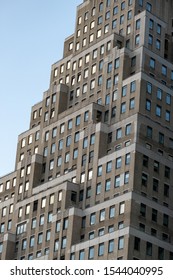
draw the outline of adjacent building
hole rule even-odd
[[[65,40],[63,58],[52,65],[49,89],[43,93],[43,99],[32,107],[29,129],[18,137],[15,171],[0,178],[0,259],[56,259],[60,260],[117,259],[173,259],[173,58],[173,0],[150,0],[86,0],[77,7],[75,32]]]

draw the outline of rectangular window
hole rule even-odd
[[[103,256],[104,254],[104,243],[100,243],[102,244],[99,244],[98,252],[98,256]]]
[[[115,188],[120,187],[120,175],[116,175],[118,176],[115,176],[115,180],[114,187],[117,187]]]
[[[130,84],[130,91],[131,93],[136,91],[136,81],[132,81]]]
[[[149,61],[150,68],[155,69],[155,59],[151,58],[150,59],[150,63]]]
[[[124,236],[122,236],[118,238],[118,250],[122,250],[124,247]]]
[[[124,214],[125,210],[125,202],[121,202],[119,205],[119,212],[120,216],[122,214]]]
[[[94,246],[90,247],[89,248],[88,259],[93,259],[94,257]]]
[[[105,191],[109,191],[111,188],[111,179],[107,179],[105,183]]]
[[[23,239],[22,242],[22,250],[25,250],[27,246],[27,239]]]
[[[111,206],[109,209],[109,218],[111,218],[115,217],[115,206]]]
[[[102,209],[101,211],[100,209],[99,221],[104,221],[105,219],[105,213],[106,215],[105,210],[106,209]]]
[[[148,242],[146,244],[146,255],[151,256],[152,256],[152,243]]]
[[[54,252],[58,251],[59,247],[59,239],[56,239],[54,242]]]
[[[94,225],[96,220],[96,214],[94,213],[93,212],[90,216],[90,225]]]

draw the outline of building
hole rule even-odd
[[[29,130],[19,135],[14,172],[0,178],[0,259],[7,259],[119,259],[173,259],[173,120],[173,1],[152,0],[85,0],[77,9],[75,32],[65,40],[63,58],[52,65],[49,89],[43,95],[43,100],[32,107]]]

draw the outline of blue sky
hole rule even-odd
[[[51,65],[58,60],[62,58],[64,39],[74,32],[75,25],[76,7],[84,1],[80,0],[24,0],[0,0],[0,101],[1,99],[0,119],[0,177],[14,170],[16,152],[17,140],[19,134],[27,130],[29,126],[31,107],[33,105],[41,100],[43,92],[47,90],[49,86],[50,73]]]

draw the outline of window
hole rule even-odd
[[[168,178],[169,180],[170,176],[170,168],[166,166],[165,167],[165,174],[164,174],[166,178]]]
[[[26,206],[25,213],[27,216],[30,212],[30,204],[28,204]]]
[[[53,170],[54,166],[54,160],[50,160],[49,165],[49,170]]]
[[[65,128],[65,124],[64,123],[60,125],[60,134],[64,133]]]
[[[117,19],[116,19],[112,21],[112,29],[115,29],[117,25]]]
[[[132,17],[132,10],[129,10],[127,14],[127,18],[129,21]]]
[[[156,41],[156,49],[160,50],[161,48],[161,42],[158,38]]]
[[[136,91],[136,81],[132,81],[130,85],[130,91],[131,93]]]
[[[162,75],[167,76],[167,67],[164,65],[162,65],[162,69],[161,72],[162,70]]]
[[[169,122],[170,122],[170,111],[166,110],[165,115],[165,120]]]
[[[156,113],[155,111],[156,115],[156,116],[161,117],[161,106],[157,105],[156,106]]]
[[[45,197],[43,198],[42,199],[41,204],[41,208],[45,208],[46,204],[46,197]]]
[[[27,246],[27,239],[23,239],[22,242],[22,250],[25,250]]]
[[[118,157],[116,160],[116,169],[121,168],[121,165],[122,161],[121,157]]]
[[[105,34],[109,32],[109,24],[107,24],[106,26],[105,24],[104,31]]]
[[[4,233],[5,228],[5,224],[3,223],[1,223],[0,228],[0,233]]]
[[[36,228],[37,220],[36,218],[33,218],[31,223],[31,227],[32,229]]]
[[[2,217],[6,216],[7,212],[7,207],[3,207],[2,210]]]
[[[98,78],[98,86],[101,86],[102,84],[102,79],[103,81],[102,76],[101,74]]]
[[[52,222],[52,218],[53,214],[52,211],[50,212],[48,212],[48,216],[47,221],[48,223]]]
[[[61,247],[62,249],[66,248],[67,240],[67,238],[66,237],[62,237]]]
[[[96,189],[96,195],[97,195],[101,193],[101,189],[102,187],[101,182],[97,184]]]
[[[107,179],[105,183],[105,191],[109,191],[111,187],[111,179]]]
[[[84,250],[80,250],[79,253],[79,260],[84,260],[85,258],[85,251]]]
[[[152,243],[148,242],[146,244],[146,255],[151,256],[152,256]]]
[[[169,185],[165,184],[164,185],[164,196],[169,197]]]
[[[115,217],[115,206],[111,206],[109,209],[109,218],[111,218]]]
[[[167,214],[163,214],[163,226],[168,227],[169,223],[169,216]]]
[[[56,239],[54,242],[54,252],[58,251],[59,247],[59,239]]]
[[[101,209],[103,210],[100,210],[99,221],[104,221],[105,219],[105,209]]]
[[[142,173],[142,182],[141,182],[143,186],[147,187],[148,179],[148,175],[144,173]]]
[[[90,225],[94,225],[96,220],[96,214],[94,213],[93,212],[90,216]]]
[[[157,24],[157,32],[160,36],[161,32],[161,25],[159,24]]]
[[[152,11],[152,5],[151,4],[147,2],[146,6],[146,10],[150,12]]]
[[[131,133],[131,124],[127,124],[129,125],[126,125],[125,131],[125,135],[130,135]]]
[[[140,35],[138,33],[135,37],[135,45],[139,45],[140,41]]]
[[[49,131],[45,132],[45,141],[48,141],[49,137]]]
[[[146,100],[146,109],[147,111],[151,111],[151,101],[147,99]]]
[[[120,216],[122,214],[124,214],[125,210],[125,202],[121,202],[119,205],[119,212]]]
[[[42,214],[41,216],[40,214],[39,223],[40,226],[44,225],[44,214]]]
[[[99,12],[103,11],[103,3],[102,1],[99,5]]]
[[[57,165],[58,167],[61,166],[62,162],[62,156],[59,156],[57,160]]]
[[[136,19],[136,30],[140,29],[141,21],[139,18],[137,21]]]
[[[126,111],[126,102],[123,102],[121,105],[121,114],[125,113]]]
[[[105,98],[105,103],[106,105],[110,104],[110,94],[107,94]]]
[[[4,183],[0,184],[0,193],[3,192],[3,184]]]
[[[147,92],[148,94],[152,94],[152,84],[149,82],[147,82]]]
[[[76,118],[76,123],[75,121],[76,126],[79,126],[80,125],[81,117],[79,114]]]
[[[4,243],[0,242],[0,254],[2,254],[3,248],[3,244]]]
[[[116,175],[118,176],[115,176],[115,181],[114,186],[117,187],[115,188],[120,187],[120,175]]]
[[[152,209],[152,221],[157,222],[157,215],[158,211],[156,209]]]
[[[124,22],[124,15],[121,15],[120,18],[120,24],[123,24]]]
[[[151,58],[150,57],[150,61],[149,64],[150,68],[155,69],[155,59]]]
[[[108,161],[110,162],[107,162],[106,167],[106,171],[107,173],[111,172],[112,168],[112,161]]]
[[[20,178],[23,178],[24,176],[24,170],[25,172],[24,168],[21,168],[20,174]]]
[[[118,6],[117,6],[113,8],[113,15],[116,15],[118,12]]]
[[[60,231],[61,221],[57,221],[56,224],[56,232],[59,232]]]
[[[117,73],[114,77],[114,85],[117,85],[119,80],[119,77]]]
[[[29,245],[30,247],[34,247],[35,237],[36,236],[31,236],[30,239]]]
[[[101,34],[102,30],[100,28],[97,32],[97,38],[100,38],[101,36]]]
[[[153,178],[153,191],[158,192],[159,182],[157,179]]]
[[[147,137],[152,139],[152,128],[148,126],[147,127]]]
[[[93,172],[93,170],[91,168],[88,172],[88,180],[92,180]]]
[[[88,144],[88,137],[84,137],[83,142],[83,149],[87,148]]]
[[[153,37],[150,33],[148,39],[148,44],[151,45],[153,44]]]
[[[73,159],[76,159],[78,156],[78,148],[77,148],[73,150]]]
[[[79,141],[80,132],[76,132],[75,134],[74,141],[75,143]]]
[[[124,247],[124,236],[122,236],[118,238],[118,250],[122,250]]]
[[[134,98],[130,99],[129,110],[130,108],[130,110],[135,108],[135,99]]]
[[[93,259],[94,257],[94,246],[90,247],[89,248],[88,259]]]
[[[100,243],[102,244],[99,244],[98,251],[98,256],[103,256],[104,254],[104,243]]]
[[[80,182],[83,183],[85,182],[85,172],[83,172],[82,171],[81,176]]]
[[[98,166],[97,172],[97,176],[101,176],[102,174],[102,165],[100,166]]]
[[[22,148],[25,147],[26,143],[26,138],[23,138],[21,141],[21,146]]]
[[[134,250],[139,251],[140,251],[140,238],[136,237],[134,239]]]

